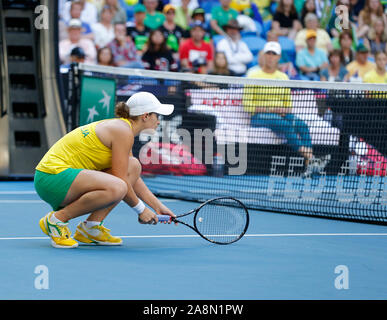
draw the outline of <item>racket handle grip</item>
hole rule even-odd
[[[166,222],[171,221],[172,217],[168,215],[157,215],[159,223],[160,222]]]

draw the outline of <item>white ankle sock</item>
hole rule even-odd
[[[60,224],[66,223],[60,220],[55,216],[55,211],[50,217],[49,219],[51,223],[52,222],[53,224],[62,223]]]
[[[87,228],[91,228],[98,225],[99,225],[103,223],[100,221],[86,221],[88,220],[84,221],[85,227]]]

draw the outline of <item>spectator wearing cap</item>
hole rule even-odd
[[[366,73],[374,69],[376,65],[372,62],[368,61],[368,59],[369,49],[363,44],[359,44],[356,49],[356,55],[355,60],[350,63],[345,67],[348,71],[351,83],[352,82],[362,82],[364,77]]]
[[[236,19],[237,19],[239,13],[235,10],[230,7],[231,0],[220,0],[220,5],[218,6],[214,6],[211,11],[211,18],[210,25],[214,35],[215,34],[226,35],[223,29],[223,26],[227,24],[229,20]]]
[[[179,55],[182,71],[187,71],[199,73],[207,73],[208,71],[213,69],[213,48],[211,44],[207,43],[203,40],[205,34],[205,30],[203,24],[199,21],[194,21],[190,26],[190,38],[183,42],[180,46],[179,51]]]
[[[73,1],[68,1],[63,5],[62,19],[67,23],[71,20],[70,11],[73,2],[75,2],[79,3],[82,9],[81,14],[79,19],[83,22],[87,23],[91,26],[93,24],[98,22],[98,11],[95,5],[92,4],[85,0],[77,0]]]
[[[293,150],[301,154],[305,159],[306,166],[313,156],[311,139],[307,124],[292,113],[292,101],[290,88],[286,88],[265,86],[245,86],[242,101],[245,111],[251,113],[251,127],[266,127],[278,134],[283,134],[286,138],[288,143]],[[278,63],[281,56],[281,47],[278,42],[270,41],[263,47],[264,56],[262,68],[248,74],[248,78],[281,80],[288,80],[288,76],[284,73],[278,70]],[[272,98],[275,93],[276,98]]]
[[[228,36],[219,41],[216,47],[216,51],[224,52],[226,56],[228,63],[229,69],[233,71],[237,76],[243,76],[246,72],[247,66],[253,59],[253,55],[249,49],[247,45],[241,38],[240,32],[241,28],[236,20],[230,20],[223,28],[227,35]]]
[[[94,40],[94,35],[92,31],[91,26],[90,24],[81,20],[81,12],[82,14],[83,7],[81,2],[79,1],[72,1],[70,7],[70,19],[80,19],[82,23],[82,37],[85,37]]]
[[[180,27],[176,25],[175,20],[175,7],[170,4],[166,4],[163,9],[163,12],[166,18],[163,24],[159,28],[163,33],[167,43],[167,46],[171,49],[174,54],[174,58],[178,60],[178,51],[180,44],[184,37],[188,37],[185,31]]]
[[[61,65],[61,68],[70,68],[70,65],[73,63],[84,63],[85,61],[85,54],[82,48],[78,47],[76,47],[72,49],[70,55],[70,62],[69,64]]]
[[[79,47],[74,47],[76,48],[73,48],[70,54],[70,57],[71,63],[81,63],[85,62],[86,55],[83,49]]]
[[[205,10],[203,8],[197,7],[199,8],[195,8],[192,12],[192,21],[199,21],[203,24],[205,31],[204,41],[208,42],[208,44],[211,40],[211,29],[209,21],[206,20],[205,14]]]
[[[114,27],[112,23],[113,17],[113,13],[110,6],[105,5],[102,9],[100,13],[100,21],[97,23],[92,25],[92,29],[95,36],[94,42],[97,48],[100,48],[105,46],[113,40],[115,36],[114,31]]]
[[[67,32],[68,34],[68,38],[64,39],[59,42],[59,56],[62,64],[70,64],[70,54],[73,48],[78,47],[82,48],[85,54],[85,63],[94,64],[96,57],[96,49],[93,41],[86,38],[82,38],[82,22],[78,19],[73,19],[69,22]]]
[[[328,67],[328,61],[327,54],[322,50],[316,47],[316,42],[317,32],[311,29],[307,31],[306,35],[306,39],[307,47],[297,52],[296,57],[296,65],[299,69],[304,77],[308,80],[316,81],[320,80],[319,72]]]
[[[109,6],[111,8],[112,14],[113,15],[112,22],[113,24],[120,23],[126,23],[127,21],[127,15],[125,11],[121,6],[118,0],[104,0],[102,8],[105,6]]]
[[[115,38],[107,45],[112,50],[114,64],[115,66],[133,68],[144,68],[140,60],[134,43],[131,38],[127,36],[126,31],[126,25],[124,24],[118,23],[114,25]]]
[[[312,13],[308,13],[305,17],[305,28],[297,32],[295,39],[296,51],[306,48],[306,35],[308,30],[314,30],[316,33],[316,47],[322,50],[326,53],[332,50],[332,46],[331,39],[328,33],[323,29],[319,27],[319,23],[318,19],[316,15]]]
[[[191,22],[191,18],[192,10],[190,7],[190,5],[192,1],[188,0],[181,0],[179,4],[175,5],[175,23],[182,28],[182,29],[187,31]]]
[[[297,70],[294,65],[292,59],[288,56],[287,52],[281,50],[281,55],[280,59],[278,63],[278,69],[284,73],[291,79],[297,80],[299,79]],[[255,70],[256,68],[260,68],[264,63],[265,54],[264,54],[263,50],[261,50],[258,55],[258,65],[252,67],[247,71],[248,73]],[[279,38],[277,33],[273,30],[269,30],[266,35],[266,38],[269,43],[271,41],[278,42]]]
[[[145,52],[146,48],[146,44],[148,40],[151,29],[147,27],[144,23],[146,15],[146,7],[142,4],[137,4],[134,8],[134,21],[133,25],[129,25],[127,28],[127,34],[132,40],[135,44],[137,51],[140,56]]]
[[[153,30],[158,28],[162,25],[165,20],[165,18],[164,14],[158,11],[157,10],[159,2],[158,0],[143,0],[143,3],[146,8],[147,12],[146,13],[146,17],[144,21],[144,24],[149,28]]]

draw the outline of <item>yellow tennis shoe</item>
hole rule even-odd
[[[90,228],[86,227],[84,222],[80,222],[77,227],[74,235],[74,239],[85,244],[93,244],[110,246],[121,245],[122,243],[122,239],[118,237],[113,236],[110,234],[110,230],[103,226],[102,224],[94,226]]]
[[[54,211],[52,211],[39,220],[39,225],[43,232],[51,238],[51,243],[53,247],[58,248],[74,248],[78,246],[78,244],[75,240],[71,238],[71,232],[68,227],[68,223],[59,222],[57,223],[51,223],[50,218]]]

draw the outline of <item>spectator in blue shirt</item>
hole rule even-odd
[[[306,41],[307,47],[298,52],[296,58],[296,64],[305,80],[309,80],[316,81],[320,80],[319,72],[328,67],[328,61],[327,54],[322,50],[316,47],[316,40],[317,34],[315,30],[308,30],[306,34]]]

